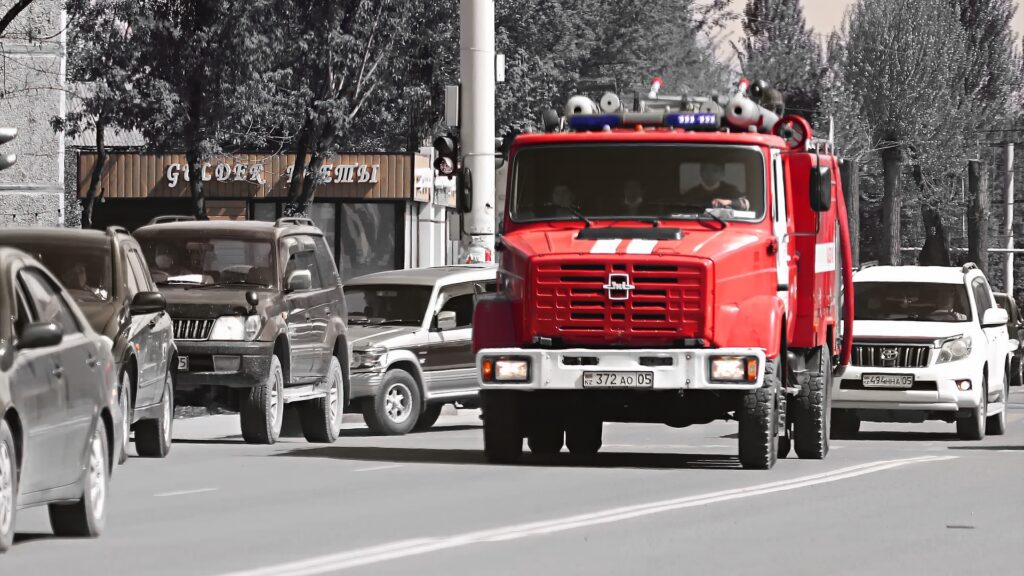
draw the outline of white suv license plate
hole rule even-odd
[[[583,388],[649,388],[653,387],[653,372],[583,372]]]
[[[904,389],[912,388],[914,381],[914,375],[878,374],[866,374],[862,376],[862,383],[865,388],[881,388]]]
[[[178,364],[177,369],[181,372],[189,372],[189,356],[178,356]]]

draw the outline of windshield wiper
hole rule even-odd
[[[351,324],[365,325],[370,323],[370,319],[365,317],[354,317],[350,316],[348,319],[348,323]]]
[[[229,282],[218,282],[206,284],[196,285],[196,288],[201,289],[230,286],[247,286],[265,288],[265,284],[246,281],[231,281]]]
[[[422,319],[388,319],[382,321],[376,324],[382,325],[399,324],[418,324],[422,322]]]
[[[700,216],[709,216],[720,224],[722,230],[727,226],[727,222],[712,211],[712,209],[703,206],[691,205],[685,205],[683,206],[676,206],[676,208],[685,211],[680,214],[691,214],[697,216],[699,221],[705,221],[705,218],[700,218]]]
[[[583,213],[575,208],[570,206],[552,203],[548,203],[544,206],[563,209],[584,223],[585,227],[589,228],[593,226],[593,222]]]

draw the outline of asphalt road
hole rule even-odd
[[[358,418],[346,423],[342,438],[332,446],[316,446],[291,438],[271,447],[242,445],[234,416],[213,416],[176,421],[175,444],[168,461],[132,458],[113,476],[106,533],[97,540],[54,539],[43,509],[22,510],[18,518],[16,547],[0,559],[0,576],[150,574],[232,576],[522,574],[726,574],[790,575],[893,574],[1024,574],[1024,391],[1014,389],[1007,435],[978,442],[957,441],[952,424],[867,424],[857,441],[837,441],[825,462],[787,459],[770,471],[743,471],[735,458],[735,423],[722,423],[679,430],[650,425],[606,424],[605,447],[597,461],[583,466],[561,458],[506,467],[485,464],[477,412],[442,416],[435,431],[396,438],[369,437]]]

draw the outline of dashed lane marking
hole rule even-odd
[[[218,490],[216,488],[203,488],[199,489],[187,490],[179,491],[175,491],[160,493],[153,495],[156,497],[168,497],[188,495],[210,492]]]
[[[385,470],[391,469],[398,468],[402,466],[401,464],[392,464],[386,465],[376,466],[358,469],[354,470],[354,472],[367,472]]]
[[[623,521],[672,511],[819,485],[879,472],[913,464],[936,462],[958,458],[955,456],[922,456],[904,459],[877,461],[843,468],[823,473],[736,489],[715,492],[611,509],[544,521],[521,524],[439,538],[425,538],[400,541],[261,568],[230,573],[223,576],[313,576],[476,544],[508,541]]]

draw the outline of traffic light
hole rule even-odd
[[[459,165],[459,144],[456,136],[449,134],[436,137],[433,143],[437,156],[434,165],[439,174],[450,178],[455,176],[458,171]]]
[[[0,130],[0,145],[5,144],[16,138],[18,132],[17,128],[9,127],[2,127]],[[16,154],[0,154],[0,170],[8,169],[16,163]]]

